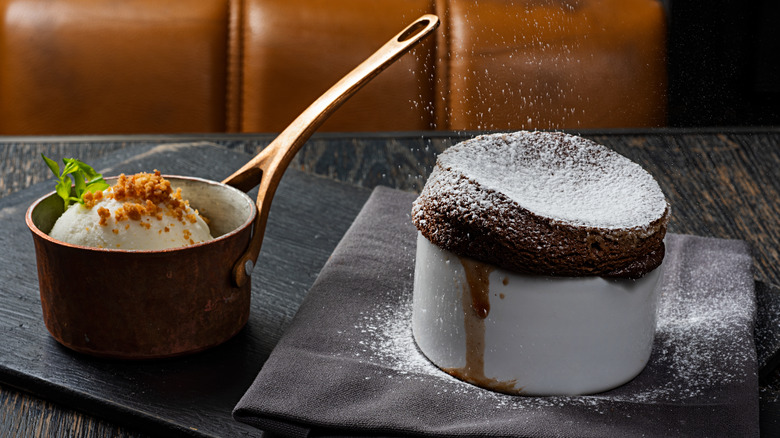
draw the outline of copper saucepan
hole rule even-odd
[[[221,183],[196,178],[165,175],[192,205],[208,215],[214,240],[187,247],[164,250],[144,251],[100,249],[68,244],[52,239],[47,234],[63,211],[62,200],[53,192],[36,201],[26,212],[26,223],[32,232],[36,254],[43,316],[47,329],[63,345],[77,351],[98,356],[129,359],[141,359],[167,357],[200,351],[221,344],[236,334],[248,321],[251,290],[250,275],[258,257],[273,196],[290,161],[310,136],[342,103],[436,28],[440,20],[434,15],[422,15],[332,87],[301,114],[268,146],[249,162]],[[256,203],[245,193],[259,184],[259,193]]]

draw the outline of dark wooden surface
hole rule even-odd
[[[679,130],[587,132],[581,134],[607,145],[642,165],[657,178],[674,209],[669,231],[716,237],[745,239],[754,247],[755,277],[768,301],[760,301],[768,308],[780,291],[780,222],[780,129],[768,128],[760,130],[698,131]],[[412,191],[420,190],[434,161],[436,153],[473,133],[350,134],[317,134],[297,156],[292,168],[304,171],[289,174],[289,191],[283,194],[284,182],[274,202],[279,217],[315,216],[300,210],[306,205],[318,205],[331,193],[330,201],[344,206],[328,212],[328,226],[312,222],[307,230],[285,228],[285,224],[278,224],[264,248],[270,264],[284,265],[286,278],[264,278],[275,285],[270,292],[261,292],[272,300],[266,307],[254,311],[268,338],[253,344],[246,339],[238,339],[229,349],[249,343],[257,351],[270,351],[326,258],[372,187],[381,184]],[[39,156],[41,152],[54,157],[77,156],[109,168],[123,162],[145,164],[144,157],[132,159],[157,144],[208,141],[237,158],[261,149],[273,135],[243,135],[50,138],[0,138],[0,156],[5,164],[0,172],[0,231],[19,229],[20,212],[9,210],[7,206],[20,205],[48,188],[49,173]],[[142,436],[159,429],[152,418],[145,424],[129,421],[121,409],[105,410],[97,403],[77,405],[77,400],[47,387],[16,389],[25,385],[7,378],[0,386],[0,436]],[[767,375],[760,390],[762,432],[768,436],[780,428],[780,377],[777,372]],[[207,175],[214,166],[203,156],[170,153],[169,162],[216,180],[219,175]],[[308,251],[295,240],[324,239],[328,243],[304,257],[312,264],[304,269],[275,258]],[[5,270],[0,278],[1,287],[37,288],[27,274]],[[4,336],[15,335],[31,328],[22,326],[2,328]],[[144,385],[137,385],[138,394],[129,394],[128,400],[144,403]],[[188,416],[187,404],[165,407]],[[0,304],[2,318],[26,318],[24,314],[13,316]],[[154,376],[154,366],[144,365],[146,376]],[[169,389],[182,383],[169,375]],[[183,434],[208,434],[204,431],[179,430]],[[211,435],[234,435],[217,431]],[[168,364],[168,371],[178,367]],[[775,321],[769,318],[770,330]],[[188,368],[182,363],[179,372]],[[75,365],[82,361],[71,358]],[[301,199],[285,199],[293,195]]]
[[[0,346],[0,379],[6,383],[63,405],[73,406],[99,417],[130,424],[141,430],[159,435],[224,436],[260,436],[260,431],[232,420],[230,411],[257,374],[323,265],[369,194],[370,190],[290,169],[283,179],[272,207],[262,252],[252,278],[253,294],[249,323],[237,336],[219,347],[198,354],[164,360],[126,361],[97,359],[71,352],[57,344],[47,333],[41,321],[31,240],[22,220],[26,206],[52,188],[47,182],[0,199],[0,212],[10,220],[0,230],[0,242],[5,250],[0,257],[0,274],[2,278],[0,324],[4,339]],[[131,147],[92,161],[104,174],[133,173],[146,169],[165,169],[169,173],[221,180],[248,160],[251,156],[214,145],[185,143],[172,145]]]

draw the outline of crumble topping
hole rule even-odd
[[[199,215],[198,211],[188,212],[188,202],[182,199],[181,189],[173,189],[169,181],[162,177],[159,171],[155,169],[154,173],[140,173],[130,176],[120,175],[116,184],[103,192],[88,193],[84,195],[84,207],[92,208],[105,199],[113,199],[118,202],[122,202],[122,206],[114,211],[114,218],[117,223],[128,220],[137,221],[139,225],[147,229],[151,227],[146,218],[151,219],[162,220],[164,216],[172,217],[182,223],[195,223]],[[106,226],[111,215],[111,211],[103,207],[98,207],[97,212],[100,218],[99,225]],[[191,240],[189,236],[189,231],[185,230],[185,239]],[[171,228],[165,227],[164,231],[169,232]],[[118,228],[111,231],[118,234]],[[130,228],[128,223],[124,229]]]

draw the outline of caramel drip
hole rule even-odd
[[[465,295],[467,288],[471,303],[471,310],[476,314],[479,319],[484,320],[488,315],[490,310],[489,289],[490,291],[489,276],[494,269],[491,265],[465,258],[460,258],[461,263],[464,268],[466,277],[466,287],[464,287],[464,312],[470,311],[465,307],[467,299]]]
[[[489,277],[494,268],[488,264],[464,258],[459,258],[465,271],[466,282],[463,286],[462,301],[466,342],[466,355],[465,366],[460,368],[445,368],[444,371],[455,377],[482,387],[501,392],[512,393],[517,393],[521,390],[515,389],[515,381],[502,382],[486,376],[484,369],[485,335],[485,321],[490,311],[489,292],[490,288]]]

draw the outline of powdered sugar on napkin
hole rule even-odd
[[[487,391],[456,379],[440,370],[427,359],[416,346],[411,330],[412,302],[411,291],[389,291],[384,297],[376,297],[376,306],[361,312],[354,328],[361,338],[355,340],[359,346],[350,353],[359,360],[383,366],[386,371],[382,376],[368,376],[364,378],[441,380],[440,393],[459,393],[482,399],[492,398],[499,409],[523,409],[535,406],[578,405],[601,409],[600,401],[629,401],[645,403],[676,403],[694,399],[700,402],[717,399],[718,394],[707,392],[712,388],[743,382],[745,376],[739,373],[756,355],[752,345],[741,343],[723,348],[723,336],[735,327],[750,327],[755,306],[752,296],[738,291],[751,287],[733,278],[720,278],[734,271],[734,267],[717,266],[725,262],[747,264],[749,269],[749,256],[738,260],[713,259],[714,265],[700,268],[699,272],[686,272],[684,268],[669,270],[663,282],[662,297],[659,303],[656,338],[647,373],[640,374],[635,381],[609,392],[590,396],[518,397]],[[686,264],[684,258],[671,247],[668,263]],[[713,294],[713,285],[723,285],[726,289]],[[647,377],[655,377],[654,381],[648,382]]]
[[[667,234],[667,256],[654,350],[646,369],[629,383],[599,395],[572,397],[539,397],[503,395],[462,382],[437,369],[418,351],[411,333],[411,309],[416,231],[407,212],[416,195],[387,189],[377,189],[328,261],[285,334],[234,411],[235,419],[287,436],[336,435],[472,436],[605,437],[644,436],[758,436],[758,382],[753,337],[754,289],[749,251],[745,242]]]

